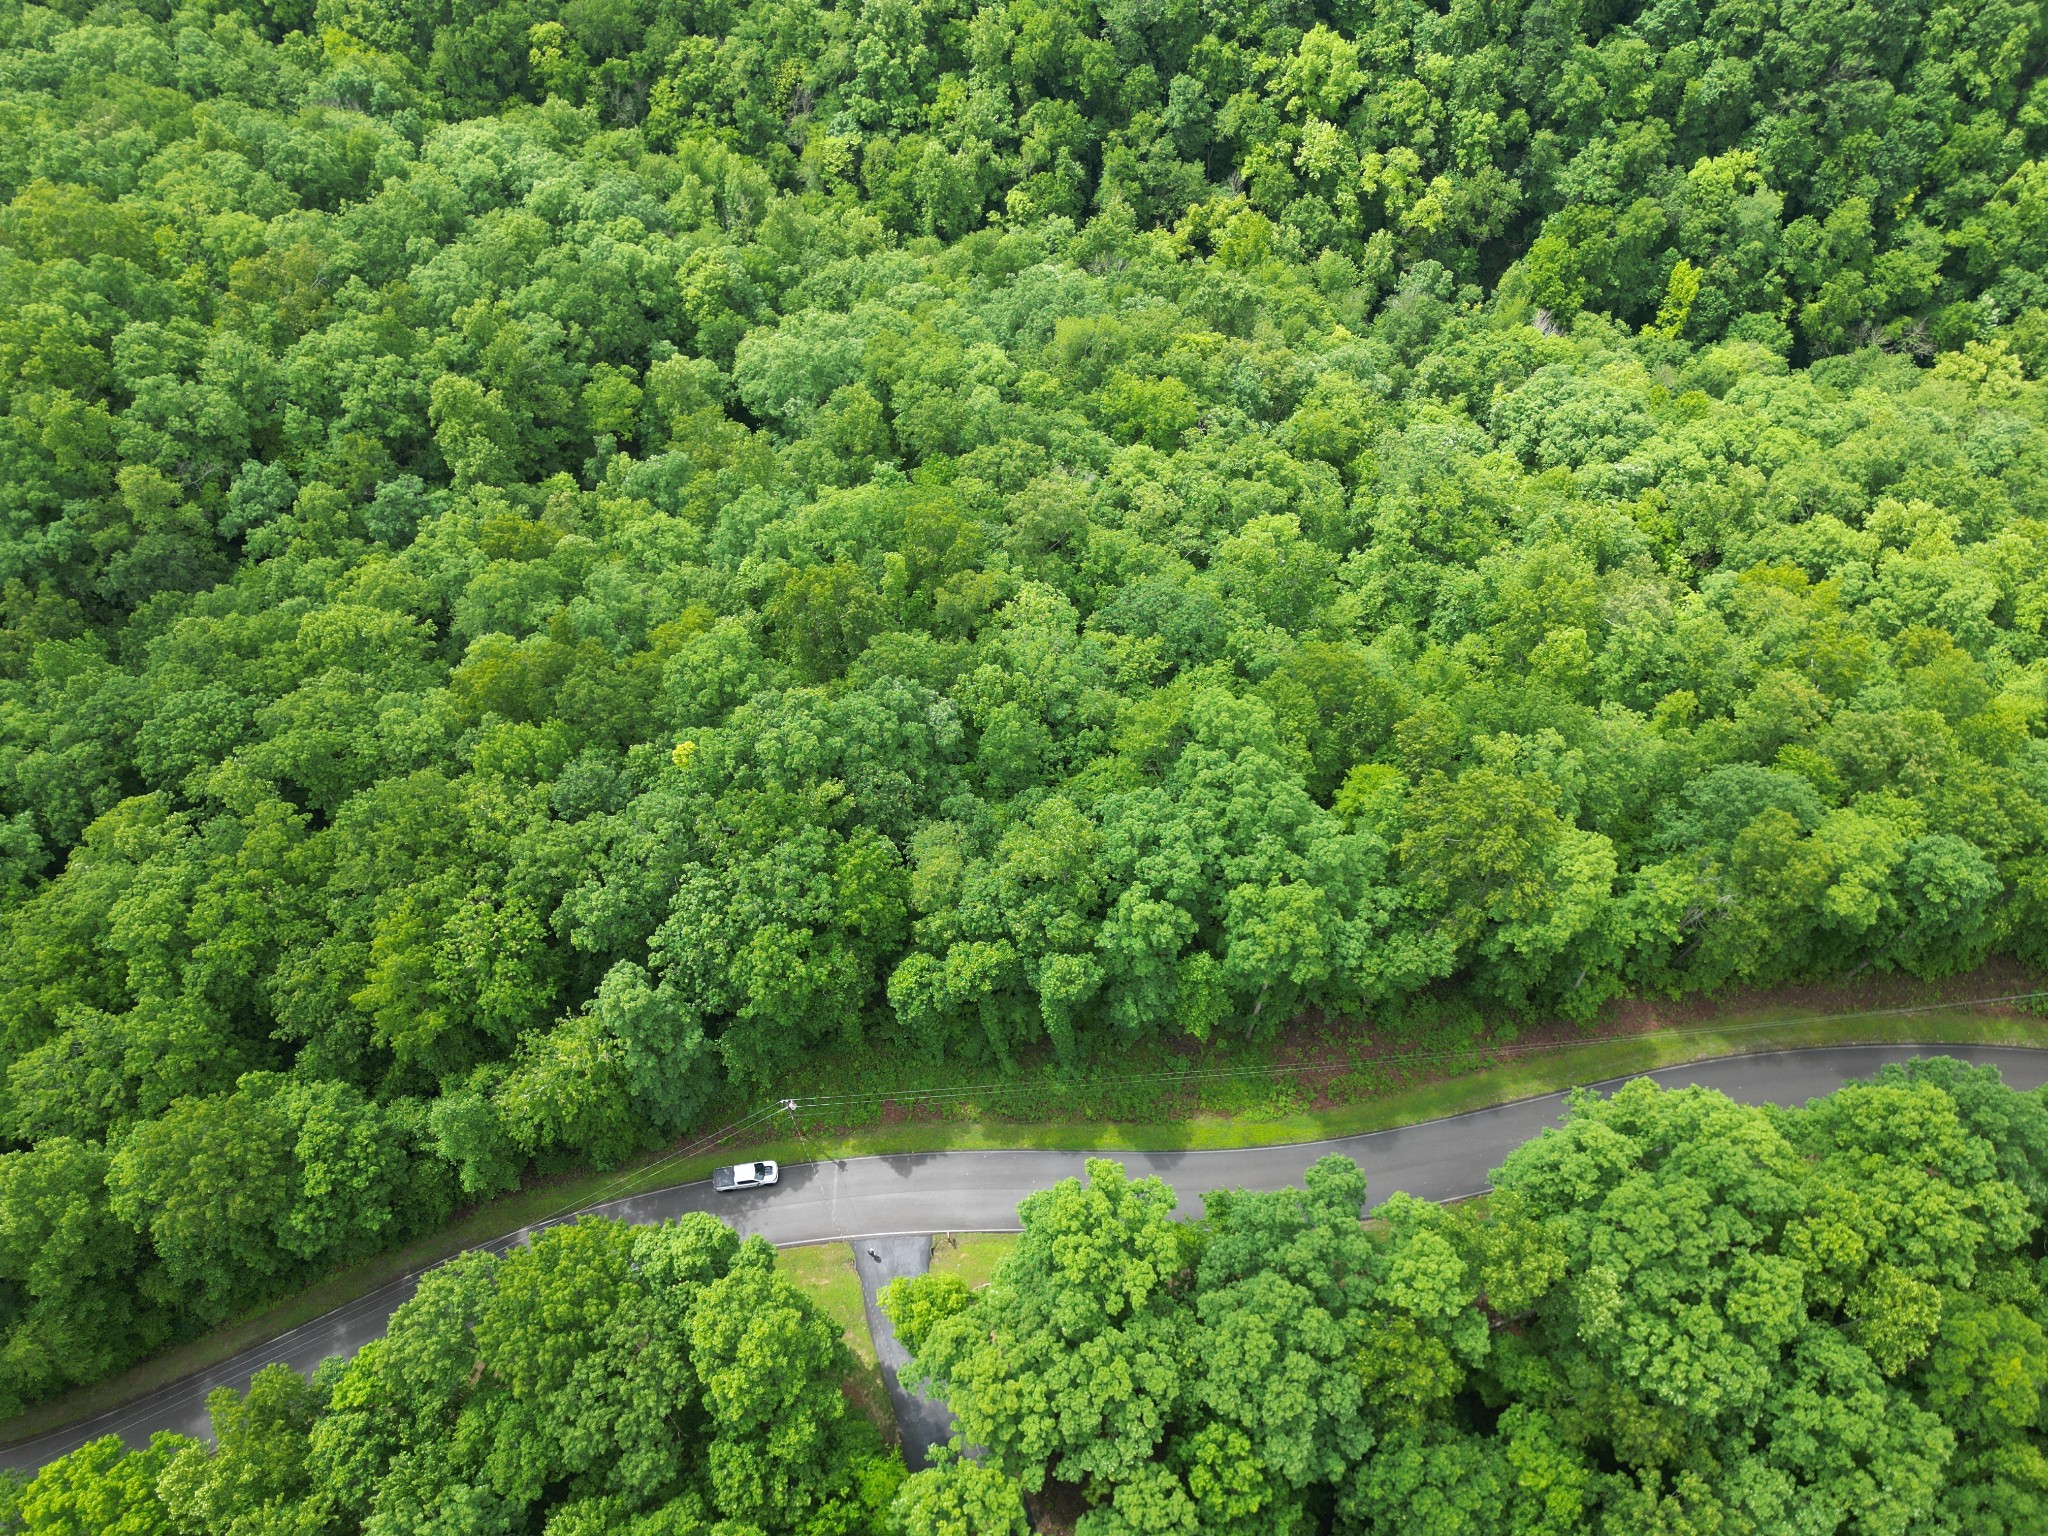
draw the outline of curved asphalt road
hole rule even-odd
[[[1297,1183],[1308,1165],[1330,1152],[1354,1157],[1366,1173],[1375,1201],[1400,1191],[1436,1201],[1477,1194],[1508,1151],[1560,1119],[1566,1096],[1552,1094],[1411,1126],[1312,1143],[1225,1150],[1100,1153],[1037,1151],[953,1151],[784,1166],[778,1188],[719,1197],[702,1181],[597,1205],[590,1212],[638,1223],[654,1223],[693,1211],[712,1210],[745,1234],[759,1233],[778,1245],[945,1232],[1017,1230],[1015,1208],[1023,1196],[1082,1171],[1087,1156],[1115,1155],[1135,1177],[1157,1174],[1179,1192],[1184,1213],[1197,1211],[1201,1193],[1223,1186],[1267,1191]],[[244,1353],[92,1420],[0,1449],[0,1466],[28,1470],[110,1432],[139,1447],[157,1430],[207,1433],[206,1395],[221,1385],[243,1388],[258,1369],[280,1360],[308,1373],[325,1357],[348,1354],[384,1332],[389,1316],[417,1286],[416,1272]],[[1722,1058],[1645,1074],[1667,1086],[1705,1085],[1748,1103],[1800,1104],[1893,1061],[1937,1053],[1997,1066],[2010,1085],[2029,1090],[2048,1082],[2048,1048],[1874,1046],[1825,1048]],[[523,1229],[486,1246],[500,1252],[528,1239],[536,1229]]]

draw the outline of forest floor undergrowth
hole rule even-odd
[[[48,1401],[0,1425],[0,1444],[22,1439],[105,1412],[297,1326],[401,1276],[497,1237],[597,1203],[704,1177],[713,1166],[746,1154],[796,1162],[911,1152],[1000,1148],[1095,1150],[1202,1149],[1322,1140],[1424,1121],[1593,1082],[1731,1054],[1864,1043],[2048,1045],[2048,981],[2012,964],[1995,964],[1937,983],[1892,976],[1698,999],[1618,1001],[1587,1024],[1560,1022],[1495,1029],[1475,1015],[1449,1015],[1429,1027],[1393,1032],[1355,1021],[1302,1019],[1259,1044],[1137,1048],[1086,1075],[1063,1074],[1047,1062],[1025,1063],[1010,1077],[918,1066],[884,1052],[862,1053],[783,1095],[798,1100],[797,1127],[782,1113],[716,1142],[705,1137],[646,1153],[617,1169],[568,1171],[467,1211],[439,1233],[344,1270],[107,1380]],[[728,1121],[753,1118],[732,1105]]]

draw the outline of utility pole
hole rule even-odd
[[[804,1144],[805,1140],[798,1114],[798,1101],[793,1098],[785,1098],[781,1103],[781,1107],[789,1116],[797,1138],[800,1144]]]

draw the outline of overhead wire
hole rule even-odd
[[[649,1164],[622,1171],[592,1191],[580,1192],[533,1221],[478,1246],[489,1248],[509,1247],[572,1216],[601,1207],[634,1185],[653,1193],[647,1181],[661,1171],[786,1113],[794,1119],[798,1111],[892,1102],[917,1102],[1060,1085],[1012,1080],[1001,1083],[962,1085],[944,1089],[891,1091],[774,1099],[673,1149]],[[1661,1031],[1651,1035],[1601,1037],[1595,1040],[1554,1040],[1404,1053],[1367,1059],[1369,1065],[1402,1064],[1469,1058],[1478,1050],[1498,1056],[1529,1055],[1581,1045],[1654,1038],[1660,1039],[1739,1035],[1816,1023],[1868,1018],[1903,1017],[1930,1012],[2048,999],[2048,992],[2039,990],[1953,1001]],[[1353,1064],[1349,1058],[1230,1069],[1194,1069],[1134,1074],[1113,1080],[1126,1085],[1157,1081],[1178,1083],[1278,1075],[1298,1075]],[[277,1345],[308,1329],[331,1325],[336,1313],[327,1313],[270,1339],[217,1368],[228,1370],[260,1350],[274,1357]],[[395,1277],[338,1310],[372,1304],[447,1261],[429,1263]],[[153,1401],[160,1394],[148,1394],[131,1409]]]
[[[1174,1086],[1240,1079],[1296,1077],[1348,1068],[1423,1065],[1482,1056],[1513,1059],[1589,1045],[1649,1040],[1737,1036],[1828,1022],[1896,1017],[2048,999],[2048,989],[1888,1008],[1812,1014],[1729,1025],[1711,1025],[1576,1040],[1508,1041],[1356,1058],[1351,1056],[1230,1068],[1169,1068],[1080,1083],[1018,1078],[934,1088],[885,1090],[775,1098],[639,1167],[622,1170],[593,1190],[579,1191],[543,1215],[491,1243],[512,1243],[635,1192],[645,1193],[659,1187],[648,1182],[664,1170],[787,1114],[840,1111],[894,1104],[925,1105],[1019,1095],[1068,1088]]]
[[[800,1111],[847,1110],[885,1104],[926,1104],[1074,1088],[1141,1087],[1153,1084],[1175,1085],[1239,1079],[1306,1076],[1336,1069],[1427,1064],[1483,1056],[1512,1059],[1596,1044],[1623,1043],[1633,1040],[1740,1036],[1819,1023],[1883,1018],[2048,999],[2048,991],[2039,990],[1895,1007],[1802,1015],[1738,1024],[1711,1025],[1581,1039],[1485,1043],[1356,1058],[1349,1056],[1228,1068],[1170,1068],[1066,1084],[1055,1078],[1013,1079],[921,1089],[872,1090],[855,1093],[815,1095],[782,1101]]]
[[[737,1119],[671,1150],[651,1163],[623,1170],[593,1191],[580,1192],[513,1234],[515,1238],[522,1232],[537,1232],[560,1222],[567,1217],[604,1205],[614,1199],[625,1197],[629,1189],[661,1171],[786,1112],[785,1101],[778,1100],[761,1106]]]

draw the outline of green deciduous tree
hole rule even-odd
[[[1080,1076],[1138,1051],[1263,1048],[1302,1020],[1411,1041],[1594,1014],[1612,1000],[2048,962],[2048,577],[2042,570],[2048,223],[2042,15],[2017,0],[1877,11],[1865,0],[1506,6],[1135,7],[1088,0],[451,1],[117,0],[28,10],[0,38],[0,1153],[104,1227],[22,1215],[0,1303],[0,1404],[48,1395],[434,1221],[451,1200],[686,1135],[742,1099],[852,1072]],[[1127,1520],[1265,1519],[1240,1441],[1221,1431],[1163,1448]],[[1900,1264],[1856,1303],[1895,1365],[1927,1338],[1936,1279]],[[1715,1517],[1663,1475],[1632,1484],[1644,1525]],[[44,1235],[84,1279],[27,1257]],[[574,1520],[624,1520],[596,1494]]]

